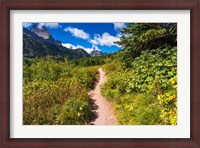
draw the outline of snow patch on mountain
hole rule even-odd
[[[68,43],[62,43],[62,46],[66,47],[73,50],[80,49],[80,48],[84,50],[89,54],[92,56],[100,56],[105,54],[98,48],[98,47],[94,45],[90,48],[87,48],[80,45],[75,45]]]

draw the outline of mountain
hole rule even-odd
[[[31,29],[31,32],[35,33],[37,35],[45,40],[50,43],[55,44],[61,45],[61,41],[57,40],[55,40],[49,31],[47,27],[43,26],[39,27],[37,25],[33,25]]]
[[[72,50],[82,49],[86,51],[87,53],[93,57],[98,56],[103,56],[108,54],[103,52],[98,48],[98,47],[93,45],[92,48],[84,48],[84,47],[79,45],[77,46],[73,45],[69,43],[62,43],[62,47],[63,46]]]
[[[86,57],[90,57],[90,56],[87,52],[82,49],[72,50],[65,47],[60,44],[63,44],[59,41],[54,39],[51,34],[46,27],[40,28],[35,28],[38,26],[33,26],[31,30],[29,30],[25,28],[23,28],[23,53],[25,57],[40,57],[49,55],[51,56],[68,57],[69,59]]]
[[[89,53],[92,57],[97,56],[103,56],[107,54],[99,50],[94,50]]]

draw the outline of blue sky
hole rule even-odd
[[[61,41],[63,44],[63,46],[67,47],[72,49],[81,48],[85,49],[88,53],[92,51],[93,49],[100,50],[107,53],[115,52],[119,50],[120,50],[120,46],[114,43],[115,42],[120,40],[119,36],[120,37],[121,35],[120,30],[126,26],[128,24],[124,23],[37,23],[38,27],[46,26],[54,38]],[[23,27],[30,29],[34,23],[23,23]]]

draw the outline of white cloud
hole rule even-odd
[[[88,41],[94,45],[109,46],[107,47],[115,46],[119,46],[113,42],[120,41],[120,38],[118,37],[113,36],[106,32],[102,34],[104,35],[100,36],[99,34],[95,35],[94,39],[91,39]]]
[[[68,43],[62,43],[62,46],[67,47],[67,48],[75,50],[76,49],[80,48],[84,50],[88,53],[90,54],[92,51],[96,50],[100,51],[100,49],[96,46],[93,45],[91,48],[87,48],[80,45],[76,45],[76,46],[72,44]]]
[[[119,37],[126,36],[120,32],[121,33],[119,33],[115,36]]]
[[[125,23],[113,23],[114,25],[114,29],[116,30],[120,30],[126,26]]]
[[[25,27],[26,28],[31,26],[33,24],[31,23],[23,23],[23,27]]]
[[[64,31],[69,32],[75,37],[83,39],[87,39],[91,36],[83,30],[81,29],[70,27],[68,27],[64,29]]]
[[[63,46],[70,49],[75,49],[77,48],[73,45],[69,43],[62,43],[62,47]]]
[[[55,29],[60,27],[62,26],[58,24],[60,23],[39,23],[38,26],[38,28],[43,28],[41,27],[45,26],[49,28],[54,28]]]

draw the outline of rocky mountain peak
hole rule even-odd
[[[49,39],[51,35],[48,29],[46,28],[48,27],[43,26],[33,25],[31,31],[38,35],[40,37],[44,38],[45,40]]]
[[[34,33],[41,38],[42,38],[46,41],[53,44],[60,45],[62,44],[61,41],[57,40],[55,40],[46,26],[43,26],[37,25],[36,24],[32,26],[31,31],[32,32]]]
[[[105,53],[99,50],[93,49],[95,50],[91,51],[90,55],[93,57],[96,56],[102,56],[107,55]]]

